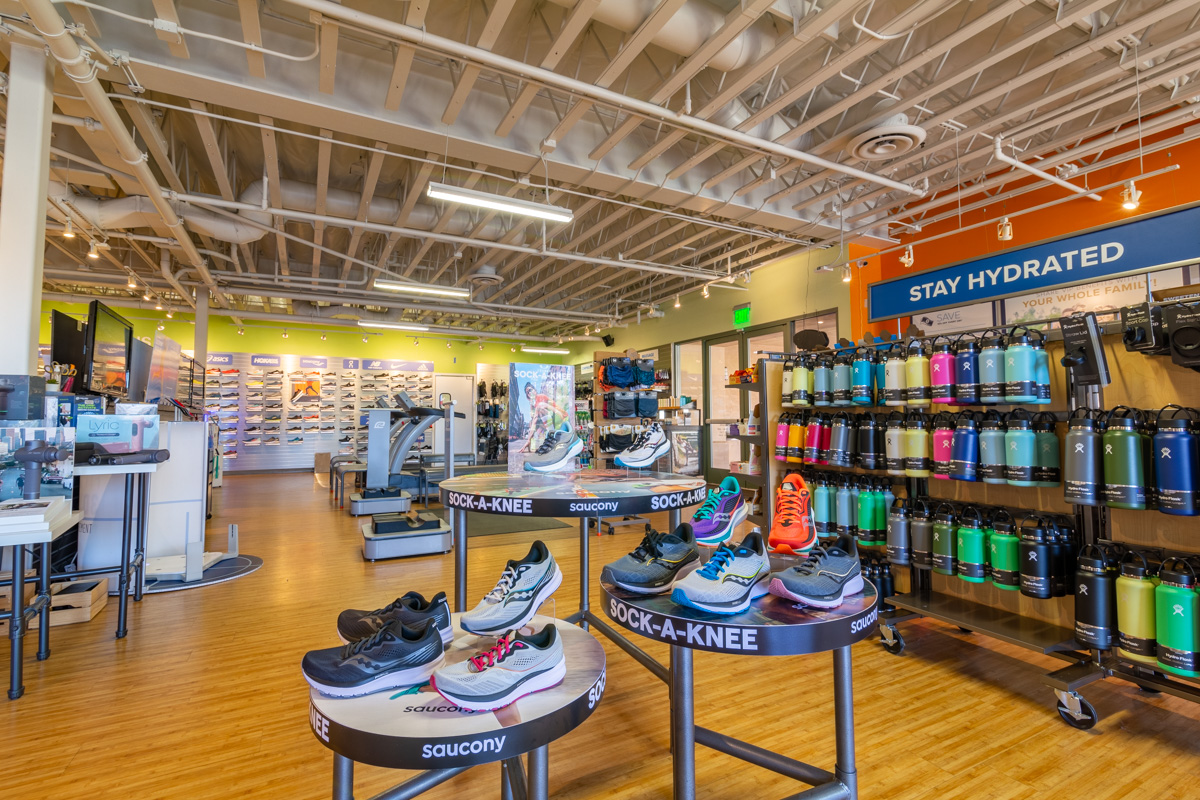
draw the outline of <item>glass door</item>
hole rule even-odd
[[[714,420],[706,427],[708,439],[708,460],[705,471],[706,479],[713,483],[720,482],[729,472],[730,462],[741,460],[741,442],[727,437],[728,424],[744,417],[744,402],[742,390],[727,388],[731,375],[741,367],[742,338],[740,334],[733,334],[705,341],[705,354],[706,395],[704,404],[705,414],[703,418]]]

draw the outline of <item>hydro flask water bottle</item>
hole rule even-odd
[[[910,529],[911,511],[903,497],[894,501],[889,511],[886,536],[887,546],[887,556],[890,563],[900,566],[908,566],[911,562]]]
[[[973,506],[967,506],[959,513],[956,546],[958,559],[957,570],[959,579],[974,583],[983,583],[986,579],[987,552],[985,546],[985,537],[980,512]]]
[[[847,351],[838,354],[834,360],[833,369],[833,405],[841,407],[852,405],[852,369],[851,364],[852,354]]]
[[[1017,408],[1009,414],[1005,437],[1005,481],[1012,486],[1030,487],[1038,485],[1033,476],[1036,463],[1036,439],[1030,413],[1022,408]]]
[[[812,405],[819,407],[826,407],[832,405],[833,397],[833,381],[832,358],[830,354],[817,355],[813,371]]]
[[[1075,622],[1074,629],[1076,641],[1090,648],[1106,650],[1113,648],[1116,633],[1117,609],[1115,580],[1116,565],[1104,549],[1094,544],[1088,544],[1081,550],[1077,559],[1075,575]]]
[[[889,349],[885,359],[884,405],[891,407],[902,406],[906,404],[906,381],[904,352],[898,343],[892,345]]]
[[[1200,513],[1200,505],[1197,498],[1197,482],[1200,478],[1200,438],[1197,433],[1196,410],[1171,404],[1161,409],[1157,416],[1157,424],[1152,446],[1154,453],[1158,510],[1166,514],[1182,516],[1194,516]],[[1162,414],[1171,408],[1172,418],[1164,419]],[[1186,412],[1189,417],[1181,418],[1175,415],[1179,412]]]
[[[909,528],[913,565],[918,568],[929,569],[932,564],[932,519],[928,504],[923,500],[916,500],[911,505],[911,519]]]
[[[1157,510],[1159,506],[1156,469],[1157,465],[1153,448],[1153,438],[1157,432],[1157,419],[1148,412],[1144,412],[1143,425],[1139,432],[1143,453],[1143,481],[1146,491],[1146,509]]]
[[[935,338],[929,360],[930,378],[930,393],[932,403],[944,405],[958,405],[955,395],[955,367],[956,363],[953,345],[947,341],[939,343]]]
[[[844,479],[837,488],[835,505],[836,511],[836,533],[840,536],[846,535],[857,536],[856,512],[852,502],[851,489],[849,479]]]
[[[814,384],[813,365],[816,358],[809,353],[798,358],[793,365],[791,405],[798,407],[808,407],[812,406]]]
[[[810,464],[816,464],[819,460],[819,452],[821,443],[823,424],[827,424],[823,413],[816,412],[809,417],[804,439],[803,462]]]
[[[950,477],[955,480],[973,482],[978,481],[979,447],[978,412],[964,411],[958,414],[952,441],[952,452]]]
[[[907,405],[914,407],[928,407],[931,403],[931,369],[929,353],[924,342],[914,339],[907,347],[907,355],[905,363],[905,397]]]
[[[1144,471],[1144,450],[1139,429],[1142,421],[1141,412],[1124,406],[1117,406],[1108,413],[1101,439],[1103,451],[1104,501],[1108,507],[1143,511],[1146,507],[1146,489]]]
[[[931,470],[930,435],[928,427],[928,420],[922,412],[918,410],[909,413],[906,418],[904,436],[905,476],[912,478],[928,478]]]
[[[1006,423],[1004,417],[993,409],[984,414],[979,433],[979,464],[976,472],[983,482],[991,484],[1006,484],[1005,469],[1006,464],[1005,449]]]
[[[821,476],[813,493],[813,515],[815,532],[819,535],[829,535],[835,532],[835,491],[829,484],[825,476]]]
[[[979,363],[980,347],[976,338],[964,339],[960,337],[955,345],[954,395],[958,405],[975,405],[980,403],[979,386]]]
[[[801,463],[803,459],[807,429],[807,422],[806,415],[810,412],[798,412],[792,414],[789,419],[787,450],[787,462],[792,463]]]
[[[1019,526],[1020,542],[1019,546],[1020,560],[1020,590],[1023,595],[1040,599],[1050,599],[1053,595],[1053,568],[1050,536],[1047,531],[1043,519],[1037,516],[1027,516]]]
[[[781,414],[777,423],[775,440],[774,455],[775,460],[780,461],[787,461],[787,456],[791,414],[788,412]]]
[[[904,415],[900,412],[892,412],[888,417],[885,424],[885,464],[888,475],[905,476],[905,442],[906,436]]]
[[[839,411],[832,415],[831,424],[830,441],[828,451],[828,462],[831,466],[846,467],[852,466],[852,458],[854,439],[853,420],[847,411]]]
[[[1078,505],[1099,506],[1101,500],[1103,467],[1101,435],[1098,421],[1092,417],[1092,410],[1078,407],[1070,415],[1064,445],[1063,470],[1064,496],[1066,502]]]
[[[1046,412],[1040,412],[1034,416],[1033,425],[1036,454],[1034,471],[1033,475],[1036,485],[1043,487],[1054,487],[1061,483],[1062,471],[1060,465],[1060,451],[1056,428],[1056,420],[1053,414]]]
[[[942,503],[936,509],[933,517],[932,534],[932,559],[933,571],[946,575],[955,575],[957,571],[957,541],[955,527],[955,517],[953,507],[947,503]]]
[[[1050,362],[1043,338],[1037,338],[1032,343],[1035,359],[1035,376],[1038,398],[1035,402],[1040,405],[1047,405],[1051,403]]]
[[[940,412],[933,417],[932,423],[933,429],[931,437],[931,444],[932,476],[937,479],[949,480],[952,469],[953,449],[953,439],[955,432],[956,418],[945,412]]]
[[[875,373],[874,356],[874,348],[864,346],[857,349],[854,353],[852,361],[851,388],[851,400],[854,405],[871,406],[875,404],[874,395],[874,377]]]
[[[788,359],[783,362],[781,381],[781,403],[784,408],[792,408],[793,379],[795,359]]]
[[[821,465],[828,465],[828,458],[832,429],[831,423],[829,417],[822,415],[816,464]]]
[[[1016,522],[1008,511],[1001,509],[993,513],[991,523],[993,532],[988,543],[990,554],[990,572],[993,583],[1000,589],[1014,591],[1019,590],[1021,582],[1019,537],[1016,532],[1017,528]]]
[[[1194,566],[1184,559],[1171,558],[1163,563],[1159,573],[1160,583],[1155,592],[1157,651],[1157,663],[1160,668],[1175,674],[1200,678],[1200,595],[1196,591],[1196,575]]]
[[[1004,357],[1005,393],[1004,402],[1015,404],[1029,404],[1038,401],[1038,390],[1036,376],[1036,357],[1031,342],[1034,337],[1027,327],[1017,326],[1010,331]]]
[[[874,405],[880,406],[885,404],[885,398],[886,361],[883,349],[879,348],[875,348],[873,353],[874,365]]]
[[[875,413],[868,412],[858,415],[855,459],[858,466],[870,470],[885,469],[885,462],[883,448],[883,433]]]
[[[857,501],[858,517],[859,521],[858,534],[859,544],[870,545],[884,535],[882,518],[877,520],[877,498],[882,501],[882,495],[872,481],[867,480],[860,486]]]
[[[1115,582],[1116,589],[1119,654],[1124,658],[1141,663],[1152,665],[1156,664],[1157,646],[1155,593],[1159,580],[1150,568],[1144,553],[1130,550],[1122,559],[1120,573]]]
[[[1003,337],[990,330],[983,340],[978,359],[979,365],[979,392],[980,402],[984,404],[997,404],[1005,401],[1006,379],[1004,359],[1005,353],[1005,342]]]

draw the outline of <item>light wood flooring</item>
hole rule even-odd
[[[15,703],[0,699],[0,798],[26,800],[190,798],[329,798],[332,755],[309,733],[306,686],[298,666],[305,650],[336,645],[334,618],[343,607],[376,608],[410,589],[429,594],[454,587],[451,555],[370,564],[361,560],[356,522],[329,506],[327,489],[310,475],[229,477],[217,496],[209,548],[222,548],[226,523],[239,523],[242,551],[265,559],[261,571],[228,583],[159,595],[131,605],[130,634],[115,641],[115,602],[90,623],[53,629],[51,659],[39,664],[27,646],[26,696]],[[1114,680],[1084,690],[1104,718],[1090,733],[1070,729],[1054,713],[1054,696],[1037,678],[1060,663],[934,622],[906,625],[907,652],[896,658],[870,639],[854,647],[860,789],[862,798],[965,800],[1036,798],[1200,798],[1200,707],[1165,695],[1147,695]],[[830,656],[758,658],[696,653],[696,722],[832,770],[834,757]],[[601,707],[578,730],[551,745],[551,795],[557,798],[671,798],[666,687],[603,638],[609,657],[607,690]],[[528,541],[541,534],[561,564],[566,578],[556,597],[559,617],[575,610],[579,591],[577,528],[471,539],[469,558],[471,599],[491,589],[506,558],[524,556]],[[804,787],[726,756],[699,747],[696,766],[700,798],[784,798]],[[499,766],[491,765],[469,771],[425,796],[432,798],[498,797]],[[638,543],[637,528],[592,539],[591,574]],[[364,800],[400,781],[406,773],[359,766],[355,796]],[[666,647],[649,643],[645,647],[666,661]]]

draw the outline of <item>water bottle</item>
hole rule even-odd
[[[979,363],[980,347],[976,338],[964,339],[961,335],[955,344],[954,396],[958,405],[975,405],[980,403],[979,384]]]
[[[907,347],[907,357],[905,363],[905,397],[907,405],[914,407],[928,407],[931,403],[931,368],[928,349],[921,340],[913,339]]]
[[[905,476],[905,421],[902,412],[893,412],[888,416],[885,426],[885,465],[888,475]]]
[[[1108,413],[1101,441],[1103,450],[1104,502],[1109,507],[1144,511],[1146,507],[1146,487],[1144,473],[1144,450],[1139,429],[1142,421],[1141,412],[1124,406],[1117,406]]]
[[[886,363],[884,354],[882,349],[873,348],[874,370],[874,405],[879,406],[885,404],[885,389]]]
[[[1035,402],[1040,405],[1048,405],[1052,402],[1050,376],[1050,363],[1049,356],[1046,350],[1044,339],[1040,338],[1034,340],[1031,344],[1034,349],[1035,363],[1035,376],[1038,398]]]
[[[889,349],[885,359],[884,404],[889,407],[902,406],[906,404],[906,385],[905,360],[903,350],[898,350],[899,344],[893,344]]]
[[[813,373],[812,405],[819,407],[826,407],[832,405],[833,399],[833,381],[832,358],[830,354],[817,355]]]
[[[933,417],[932,423],[933,429],[931,437],[932,451],[931,455],[932,467],[932,476],[937,479],[949,480],[952,469],[953,450],[952,446],[956,423],[955,417],[945,412],[940,412]]]
[[[1189,677],[1200,677],[1200,595],[1196,591],[1196,573],[1192,563],[1180,558],[1170,558],[1164,562],[1159,572],[1160,583],[1155,590],[1157,650],[1157,665],[1165,671]]]
[[[993,532],[988,543],[990,554],[989,570],[993,583],[1002,590],[1017,591],[1020,587],[1020,548],[1016,522],[1007,510],[1000,509],[992,514],[991,524]]]
[[[857,435],[855,459],[857,465],[865,469],[872,470],[885,469],[883,442],[883,432],[874,413],[869,412],[858,416],[857,423]]]
[[[979,392],[980,402],[984,404],[997,404],[1005,401],[1006,379],[1004,358],[1005,354],[1005,339],[994,331],[989,331],[990,336],[985,334],[979,354]]]
[[[1031,342],[1034,338],[1030,330],[1024,326],[1015,326],[1010,332],[1005,350],[1004,372],[1005,378],[1005,391],[1004,402],[1015,404],[1028,404],[1038,401],[1038,389],[1036,377],[1036,357]]]
[[[857,506],[859,523],[858,532],[858,544],[863,545],[872,545],[878,536],[875,530],[876,521],[875,504],[876,489],[871,481],[867,480],[860,485],[857,501]]]
[[[1156,664],[1157,647],[1155,595],[1159,580],[1150,568],[1145,555],[1138,551],[1130,550],[1122,559],[1120,573],[1115,582],[1116,590],[1119,655],[1126,659],[1149,665]]]
[[[831,466],[844,467],[851,467],[854,441],[854,434],[853,421],[848,412],[840,411],[832,415],[830,438],[828,453],[828,462]]]
[[[1075,586],[1072,580],[1076,567],[1076,558],[1080,545],[1078,537],[1075,531],[1073,518],[1062,515],[1054,515],[1048,519],[1048,527],[1057,534],[1057,542],[1061,547],[1057,550],[1051,549],[1061,561],[1057,562],[1061,564],[1054,590],[1054,596],[1064,596],[1075,593]],[[1123,554],[1124,545],[1107,545],[1116,553]]]
[[[1182,516],[1194,516],[1200,513],[1200,505],[1197,501],[1197,481],[1200,477],[1200,438],[1197,433],[1196,410],[1172,404],[1161,409],[1157,416],[1156,432],[1153,437],[1153,445],[1158,503],[1158,510],[1166,514]],[[1162,414],[1171,408],[1172,418],[1164,420]],[[1185,412],[1189,415],[1186,419],[1174,416],[1179,412]]]
[[[959,526],[956,533],[957,538],[956,545],[958,561],[957,572],[959,578],[970,583],[983,583],[986,579],[986,565],[988,557],[981,515],[978,509],[973,506],[966,506],[958,516]]]
[[[1023,407],[1010,412],[1005,437],[1005,481],[1012,486],[1032,487],[1038,485],[1034,478],[1034,470],[1036,463],[1036,437],[1033,429],[1031,415]]]
[[[929,569],[932,564],[932,519],[928,504],[923,500],[916,500],[911,503],[911,519],[909,527],[913,566],[922,569]]]
[[[1020,580],[1020,592],[1024,595],[1039,599],[1050,599],[1053,595],[1053,564],[1050,538],[1042,518],[1036,515],[1026,516],[1019,526]],[[1026,524],[1032,521],[1032,525]]]
[[[959,404],[955,396],[955,375],[956,363],[954,347],[948,340],[940,343],[935,338],[929,360],[930,376],[930,393],[932,404],[955,405]]]
[[[808,423],[804,438],[803,461],[809,464],[818,464],[823,425],[825,422],[825,415],[819,412],[815,412],[808,419]]]
[[[817,453],[817,459],[816,463],[819,465],[828,465],[829,449],[832,431],[832,426],[828,417],[822,415],[820,431],[820,436]]]
[[[872,510],[871,532],[872,532],[871,544],[877,546],[886,546],[886,532],[888,511],[895,498],[890,486],[884,481],[872,482],[871,498]]]
[[[793,407],[792,398],[793,391],[794,359],[788,359],[783,362],[781,381],[781,403],[783,407],[788,408]]]
[[[992,409],[984,414],[979,433],[979,461],[977,473],[982,482],[993,484],[1006,484],[1005,469],[1006,465],[1005,448],[1006,424],[1004,416]]]
[[[788,453],[788,443],[790,431],[790,427],[791,414],[788,412],[781,414],[777,423],[775,440],[774,455],[775,460],[780,461],[786,461]]]
[[[852,405],[852,371],[851,364],[852,354],[847,351],[840,353],[835,357],[833,365],[833,405],[841,407]]]
[[[1034,416],[1033,423],[1036,453],[1033,477],[1037,485],[1043,487],[1053,487],[1061,484],[1062,472],[1060,465],[1060,450],[1056,427],[1056,420],[1053,414],[1048,412],[1040,412]]]
[[[890,563],[900,566],[907,566],[911,564],[910,526],[911,518],[911,511],[905,499],[900,497],[894,501],[889,511],[886,536],[887,544],[887,556]]]
[[[875,405],[874,392],[874,377],[875,373],[874,354],[874,348],[864,346],[856,349],[852,358],[851,391],[851,397],[853,405],[870,406]]]
[[[953,507],[947,503],[942,503],[935,509],[932,528],[932,559],[933,571],[945,575],[955,575],[957,571],[957,540],[955,528],[955,517]]]
[[[915,478],[929,478],[931,467],[930,438],[927,419],[921,411],[917,410],[909,413],[906,419],[904,437],[904,448],[905,462],[904,473],[906,477]]]
[[[793,365],[791,406],[800,407],[811,407],[813,400],[813,391],[815,378],[813,374],[813,365],[816,358],[809,353],[798,358]]]
[[[978,481],[979,447],[979,425],[977,412],[963,411],[958,414],[956,426],[952,437],[950,477],[954,480],[972,482]]]
[[[1068,417],[1068,428],[1064,443],[1063,473],[1064,495],[1066,502],[1077,505],[1098,506],[1101,502],[1103,466],[1100,427],[1091,409],[1077,408]]]
[[[835,503],[836,511],[836,532],[838,536],[848,535],[853,536],[857,535],[856,513],[852,502],[850,483],[849,479],[843,479],[837,490]]]
[[[1075,620],[1074,629],[1076,641],[1089,648],[1107,650],[1113,647],[1116,634],[1117,606],[1115,581],[1117,565],[1106,550],[1095,544],[1088,544],[1081,550],[1077,559],[1075,575]]]
[[[836,492],[829,484],[825,476],[821,476],[813,493],[813,515],[815,532],[819,535],[831,535],[835,530],[835,518]]]
[[[809,412],[796,412],[791,415],[789,421],[787,449],[787,463],[802,463],[806,440]]]

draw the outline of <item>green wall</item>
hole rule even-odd
[[[842,283],[840,270],[816,272],[815,267],[844,260],[839,249],[831,248],[802,254],[755,271],[747,291],[712,288],[708,299],[703,298],[699,288],[681,296],[679,309],[673,308],[673,298],[660,304],[665,317],[629,323],[628,327],[603,330],[615,338],[614,346],[606,347],[600,342],[578,342],[571,345],[572,355],[567,357],[569,363],[576,364],[590,361],[594,350],[615,350],[638,349],[676,342],[688,341],[732,330],[733,308],[751,302],[751,327],[836,308],[838,312],[838,336],[850,336],[850,284]]]
[[[522,353],[519,345],[484,343],[482,351],[477,344],[451,339],[449,349],[444,338],[419,339],[419,346],[413,346],[414,334],[389,331],[374,331],[367,334],[368,342],[364,344],[362,338],[365,332],[327,330],[327,341],[321,341],[319,333],[306,324],[287,328],[288,339],[281,338],[285,326],[267,322],[247,321],[244,335],[237,335],[237,327],[229,317],[212,315],[209,322],[208,351],[307,355],[433,361],[437,372],[474,374],[476,363],[503,364],[514,362],[563,364],[565,356]],[[175,313],[169,321],[162,312],[117,307],[113,309],[133,324],[136,337],[152,341],[160,321],[165,325],[163,333],[189,351],[193,349],[194,329],[192,314]],[[54,309],[86,320],[87,305],[46,302],[42,306],[40,342],[49,342],[49,312]]]

